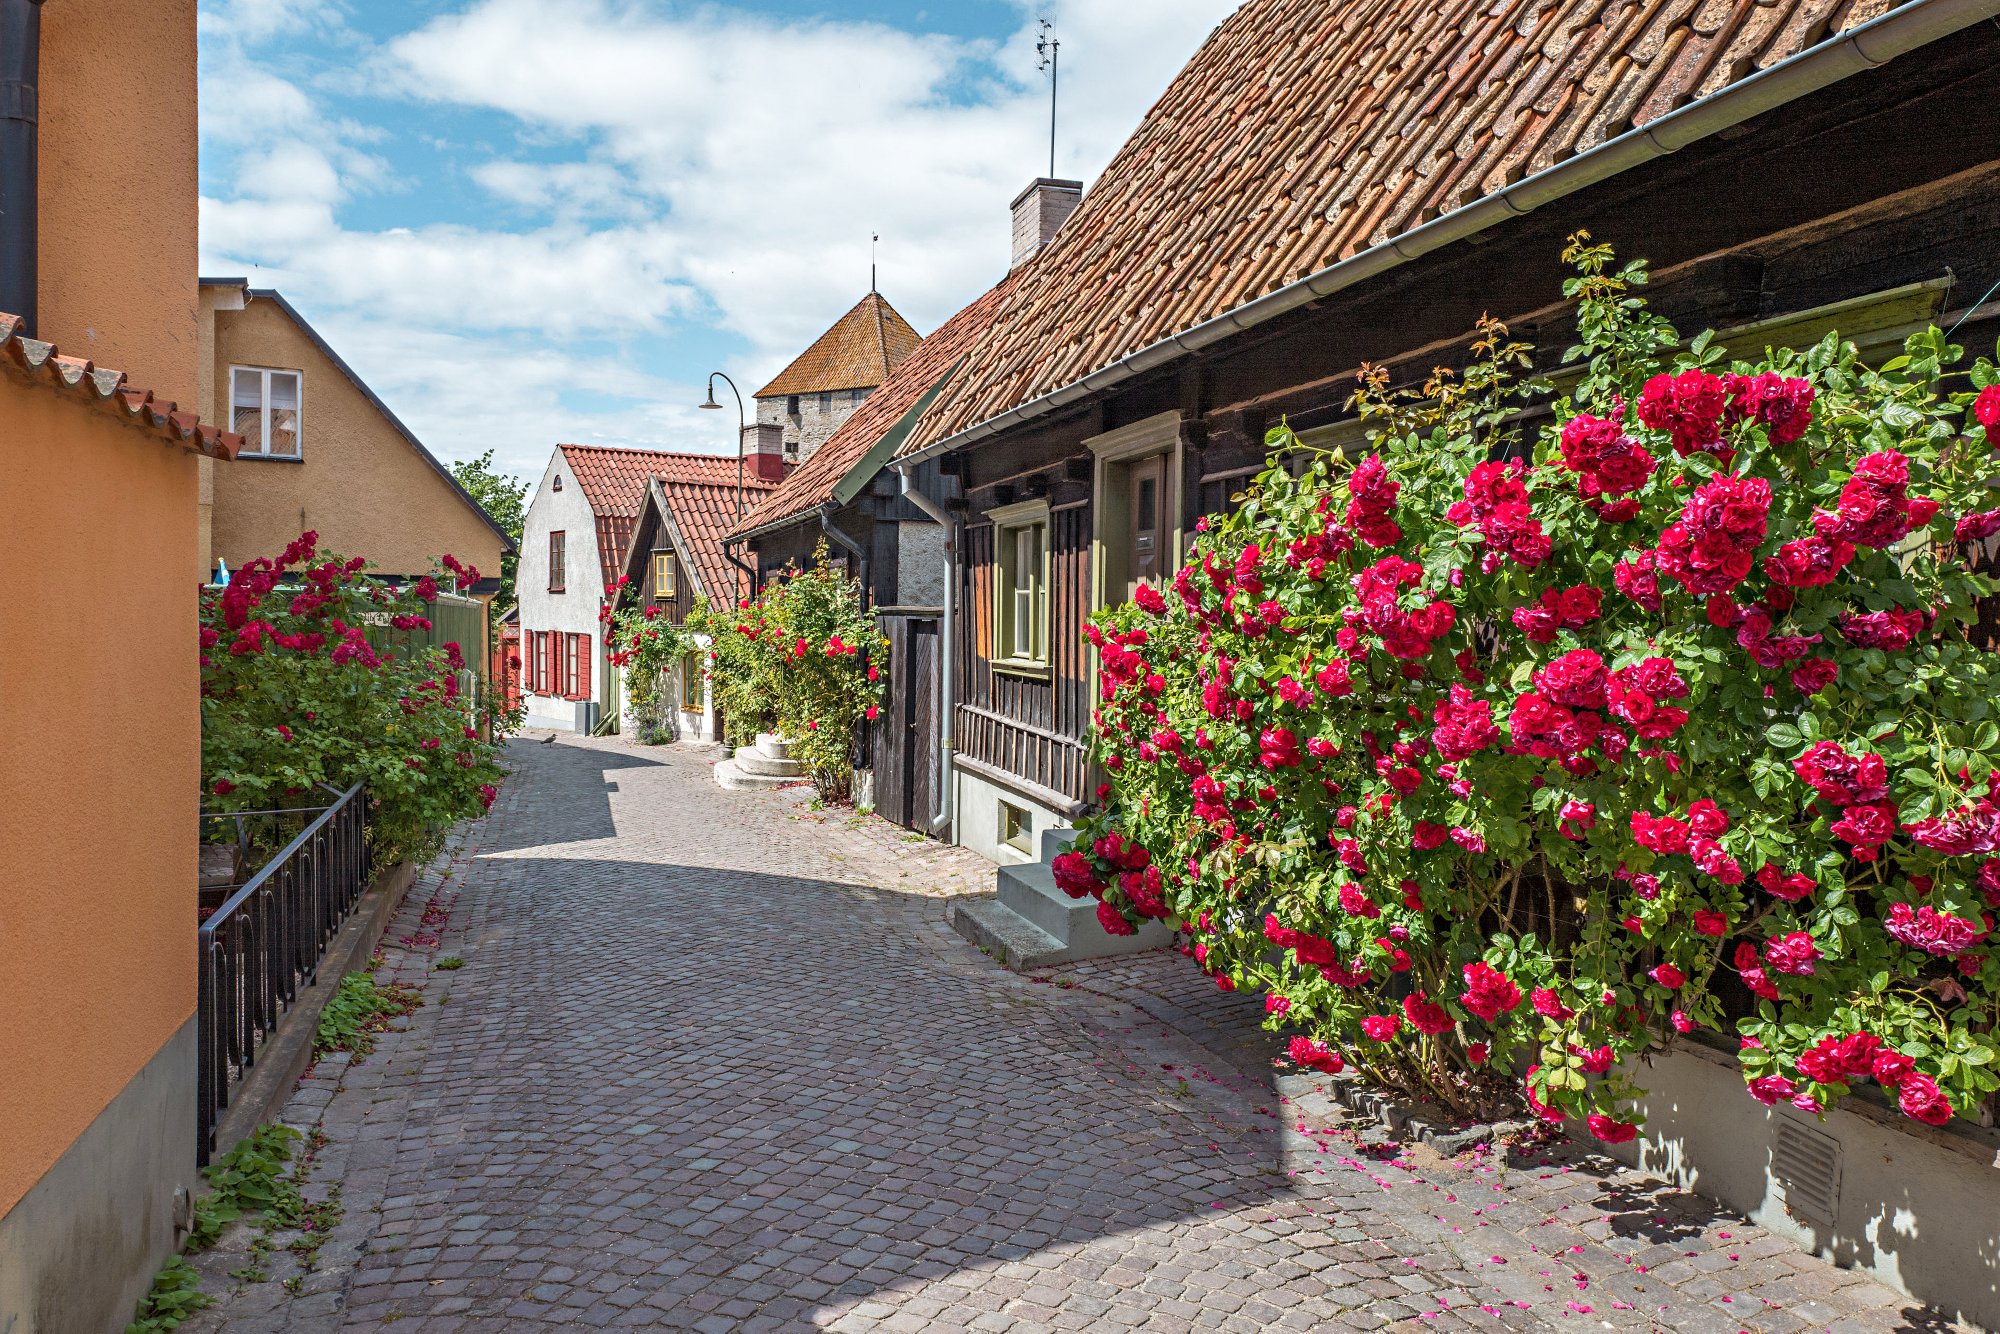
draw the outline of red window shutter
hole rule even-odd
[[[577,698],[584,700],[592,698],[592,672],[594,656],[592,638],[588,633],[577,636],[579,674],[577,688]]]

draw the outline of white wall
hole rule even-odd
[[[593,695],[599,694],[597,676],[601,668],[598,613],[605,589],[597,547],[595,515],[560,449],[553,453],[526,511],[516,583],[520,610],[524,682],[532,654],[531,632],[588,633],[591,637]],[[527,726],[574,730],[576,702],[556,696],[537,696],[523,691]],[[566,555],[565,590],[561,595],[548,593],[548,534],[564,530]],[[561,476],[562,491],[554,491],[554,479]]]
[[[1050,830],[1071,828],[1070,821],[1023,796],[962,770],[954,770],[957,798],[957,842],[998,863],[1013,865],[1040,860],[1043,835]],[[999,841],[1001,801],[1028,811],[1032,822],[1031,854],[1024,854]]]
[[[1853,1098],[1816,1120],[1787,1106],[1769,1109],[1748,1097],[1732,1055],[1683,1046],[1631,1073],[1648,1090],[1641,1138],[1609,1152],[1742,1212],[1763,1227],[1844,1267],[1853,1267],[1986,1329],[2000,1329],[2000,1135],[1990,1130],[1935,1131],[1886,1110],[1861,1110]],[[1814,1134],[1836,1141],[1837,1203],[1831,1219],[1813,1219],[1788,1193],[1773,1160],[1785,1121],[1798,1126],[1807,1144],[1824,1145]]]

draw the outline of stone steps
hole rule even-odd
[[[1056,886],[1049,863],[1038,862],[998,867],[996,893],[966,897],[954,902],[950,918],[957,932],[985,948],[1010,969],[1021,970],[1161,948],[1171,943],[1172,933],[1162,922],[1148,922],[1133,936],[1115,936],[1105,931],[1097,919],[1095,898],[1072,899]]]
[[[803,766],[791,758],[775,758],[759,747],[746,746],[735,749],[733,762],[739,771],[750,775],[783,779],[796,779],[804,776]]]
[[[805,780],[799,775],[773,775],[748,772],[734,759],[720,761],[714,766],[713,773],[717,784],[726,790],[736,791],[767,790],[796,784]]]

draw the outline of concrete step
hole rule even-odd
[[[1049,868],[1041,863],[1001,867],[995,894],[969,896],[955,901],[950,920],[959,933],[1000,957],[1004,947],[1006,966],[1019,970],[1165,948],[1174,936],[1164,923],[1148,922],[1133,936],[1115,936],[1105,931],[1096,918],[1096,899],[1073,900],[1056,888]]]
[[[988,893],[961,897],[953,901],[950,916],[951,924],[959,934],[986,951],[1004,967],[1017,971],[1029,970],[1067,961],[1067,955],[1062,942],[1044,932],[999,903],[997,895]]]
[[[805,773],[801,764],[788,758],[774,758],[758,747],[746,746],[735,749],[733,762],[741,772],[755,776],[785,779],[798,779]]]
[[[735,760],[724,760],[715,765],[713,771],[717,784],[727,790],[739,791],[772,789],[796,784],[804,780],[795,776],[774,776],[749,773],[742,769]]]
[[[789,760],[791,756],[791,747],[789,742],[775,734],[761,733],[756,736],[756,748],[766,757],[773,760]]]

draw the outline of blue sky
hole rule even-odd
[[[749,395],[867,290],[870,233],[880,232],[880,290],[925,333],[1005,272],[1008,200],[1047,165],[1047,84],[1035,68],[1034,19],[1054,16],[1064,48],[1058,172],[1091,179],[1234,0],[954,0],[950,3],[671,3],[667,0],[202,0],[203,271],[281,288],[438,455],[463,459],[490,447],[508,468],[533,476],[558,440],[733,453],[733,427],[692,409],[708,370],[726,369]]]

